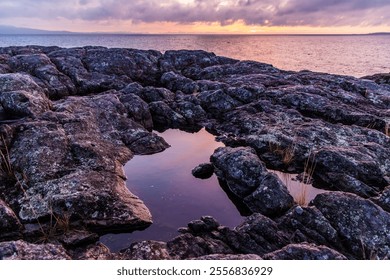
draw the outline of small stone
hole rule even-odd
[[[202,179],[206,179],[210,178],[213,175],[214,171],[214,167],[212,164],[208,163],[204,163],[199,165],[192,170],[192,175],[197,178]]]

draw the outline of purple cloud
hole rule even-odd
[[[134,0],[130,1],[124,0],[71,0],[67,1],[45,0],[21,0],[17,1],[0,1],[0,17],[5,18],[22,17],[48,19],[55,19],[60,17],[70,19],[80,19],[88,21],[103,20],[131,20],[135,22],[147,22],[145,23],[164,21],[182,23],[207,22],[219,22],[224,25],[241,20],[250,25],[285,26],[283,25],[295,26],[299,25],[316,26],[365,25],[371,26],[383,24],[390,25],[390,0],[257,0],[227,0],[223,1],[213,0],[194,0],[190,1],[170,0],[152,0],[148,1]]]

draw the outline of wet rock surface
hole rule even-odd
[[[283,71],[263,63],[230,59],[202,51],[170,51],[164,52],[90,47],[66,49],[57,47],[28,46],[0,48],[0,229],[0,258],[59,259],[228,259],[262,258],[269,259],[389,259],[390,238],[389,196],[390,174],[390,89],[387,74],[358,78],[305,71],[297,72]],[[147,227],[152,223],[152,215],[142,201],[126,189],[123,165],[135,155],[145,155],[163,151],[169,144],[151,131],[172,128],[195,131],[204,126],[226,145],[211,154],[211,163],[198,168],[203,177],[214,172],[235,198],[249,209],[250,217],[233,229],[225,227],[209,216],[190,222],[177,237],[167,242],[142,241],[116,255],[103,245],[96,242],[98,236],[107,232],[129,232]],[[327,194],[318,195],[309,206],[298,206],[288,191],[288,183],[280,181],[269,169],[299,174],[303,180],[312,182],[313,186],[330,190]],[[43,238],[47,244],[36,245]]]

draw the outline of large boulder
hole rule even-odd
[[[227,147],[222,147],[217,149],[211,157],[211,160],[215,167],[217,176],[222,180],[226,181],[229,188],[235,195],[242,199],[248,208],[255,213],[261,213],[268,216],[277,216],[283,213],[293,206],[294,202],[293,198],[289,193],[286,186],[280,180],[277,176],[268,172],[264,164],[258,157],[253,149],[244,147],[233,148]]]
[[[36,84],[32,77],[26,74],[13,73],[11,74],[0,74],[0,102],[5,114],[11,118],[33,117],[43,113],[51,109],[52,104],[45,95],[43,89]]]
[[[363,199],[355,195],[339,192],[331,192],[318,195],[313,201],[313,205],[321,211],[324,216],[337,231],[345,246],[358,258],[377,258],[381,259],[386,258],[390,255],[390,214],[369,200]]]

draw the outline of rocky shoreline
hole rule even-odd
[[[0,48],[0,259],[388,259],[390,255],[390,85],[387,74],[358,78],[305,71],[298,72],[284,71],[264,63],[236,60],[201,51],[168,51],[164,53],[130,49],[109,49],[101,47],[71,48],[29,46]],[[152,223],[152,214],[143,202],[126,188],[123,165],[134,156],[161,152],[170,146],[152,131],[173,128],[189,131],[199,131],[203,126],[227,146],[215,151],[209,162],[193,172],[206,177],[214,172],[223,185],[247,208],[250,214],[242,224],[232,229],[219,224],[214,218],[206,216],[179,230],[178,236],[167,242],[145,240],[134,244],[118,253],[114,253],[97,241],[102,234],[144,229]],[[294,200],[284,183],[268,169],[300,174],[302,180],[330,191],[319,195],[306,206]]]

